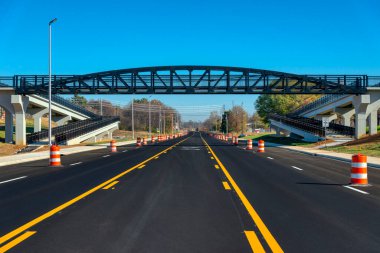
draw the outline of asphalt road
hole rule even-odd
[[[99,150],[61,157],[65,167],[57,168],[46,167],[46,161],[38,161],[0,168],[0,252],[181,252],[380,252],[380,170],[369,169],[370,187],[349,187],[350,164],[338,161],[293,152],[278,148],[267,148],[265,153],[252,152],[209,137],[205,134],[195,133],[181,138],[140,148],[132,147],[119,147],[119,152],[111,154],[108,150]]]

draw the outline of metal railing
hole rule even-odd
[[[355,132],[355,128],[334,123],[330,122],[327,131],[330,134],[336,134],[348,136],[354,136]],[[322,121],[320,120],[309,118],[298,116],[294,116],[296,117],[289,117],[292,118],[292,119],[301,121],[306,122],[309,124],[311,124],[317,126],[322,127]]]
[[[52,135],[54,135],[62,133],[91,123],[91,122],[100,120],[102,118],[98,117],[97,118],[93,118],[75,122],[70,123],[66,125],[56,127],[52,128]],[[26,138],[28,143],[32,143],[39,142],[43,140],[48,138],[48,130],[44,130],[34,133],[28,134]]]
[[[75,104],[68,100],[60,96],[52,94],[52,101],[62,105],[87,116],[93,118],[99,116],[95,114],[96,113],[91,112],[84,108],[76,104]],[[40,94],[38,96],[48,99],[49,98],[48,95]]]
[[[315,135],[317,135],[323,137],[325,136],[325,131],[321,126],[317,126],[313,124],[299,120],[275,114],[271,114],[268,119],[272,119],[278,121],[287,125],[289,125],[304,131],[309,132]]]
[[[300,114],[322,106],[335,101],[344,97],[348,95],[343,95],[327,94],[329,95],[325,95],[320,98],[316,100],[297,109],[288,115],[298,115]]]
[[[104,117],[100,119],[100,120],[92,122],[90,124],[78,127],[79,128],[72,129],[63,133],[62,133],[55,135],[55,143],[58,144],[66,144],[67,140],[73,139],[80,136],[95,130],[113,123],[121,120],[120,119],[119,117]]]

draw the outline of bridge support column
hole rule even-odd
[[[7,111],[4,112],[6,112],[5,119],[5,143],[13,143],[13,114]]]
[[[378,115],[377,114],[377,109],[376,111],[372,111],[369,115],[368,117],[369,129],[369,135],[372,135],[377,134],[377,122],[378,118],[377,120]]]
[[[353,102],[355,109],[355,138],[359,139],[362,135],[366,134],[366,127],[367,109],[370,102],[370,96],[368,95],[359,95],[354,97]]]
[[[33,117],[34,123],[34,132],[38,132],[41,131],[41,119],[44,115],[48,113],[48,108],[45,108],[34,112],[33,114],[31,111],[31,113]]]
[[[55,116],[54,118],[53,116],[54,123],[55,121],[57,125],[60,126],[64,125],[65,124],[69,121],[72,120],[71,116]]]
[[[27,109],[28,102],[28,98],[24,96],[18,95],[12,95],[11,100],[15,113],[16,123],[16,130],[15,128],[16,135],[16,139],[15,141],[16,145],[26,145],[26,128],[25,111],[26,107]]]
[[[342,124],[345,126],[351,126],[351,119],[352,117],[355,113],[355,109],[353,108],[336,108],[335,111],[336,113],[340,114],[343,120]]]
[[[329,115],[317,115],[314,117],[318,120],[322,120],[322,118],[328,118],[328,121],[329,123],[334,120],[337,119],[337,114],[333,114]]]

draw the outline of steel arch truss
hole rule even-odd
[[[365,93],[369,78],[365,75],[299,75],[281,72],[263,70],[247,68],[210,66],[168,66],[164,67],[151,67],[116,70],[83,75],[53,75],[52,92],[56,94],[178,94],[356,94]],[[14,86],[19,94],[32,94],[47,93],[48,87],[48,75],[33,75],[31,76],[14,76]]]

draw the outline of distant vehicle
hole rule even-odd
[[[254,129],[254,133],[260,133],[261,131],[261,129]]]

